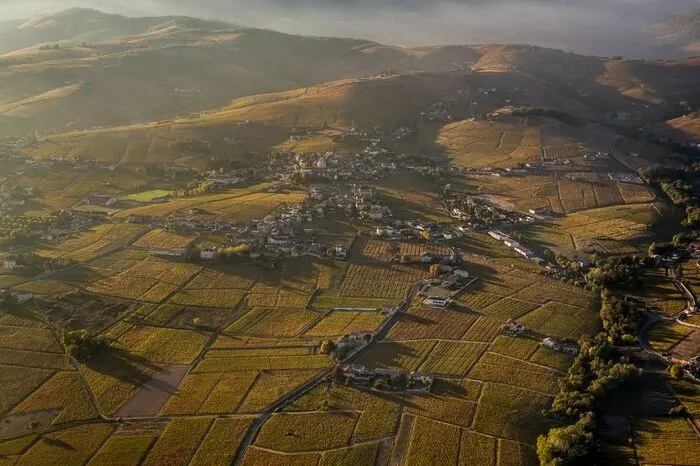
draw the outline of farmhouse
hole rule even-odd
[[[333,252],[335,257],[340,259],[344,259],[346,258],[348,253],[348,249],[345,246],[341,245],[337,245],[333,248]]]
[[[448,307],[452,302],[452,300],[448,298],[434,296],[430,296],[425,299],[423,304],[429,307],[440,308],[444,309]]]
[[[148,251],[150,255],[156,256],[175,257],[184,257],[186,253],[186,248],[152,248]]]
[[[216,248],[205,248],[207,249],[202,249],[200,252],[200,259],[204,261],[212,261],[216,259],[218,253]]]
[[[500,231],[495,230],[491,230],[488,232],[489,236],[490,236],[499,241],[503,241],[509,237],[508,235]]]
[[[538,209],[528,209],[530,210],[528,212],[532,215],[543,217],[550,216],[551,214],[551,210],[549,209],[540,208]]]
[[[289,246],[291,243],[291,239],[287,236],[281,235],[277,235],[279,236],[271,236],[267,239],[267,243],[268,245],[277,246]]]
[[[205,182],[214,184],[218,187],[226,187],[238,184],[243,180],[239,177],[232,177],[214,173],[206,178]]]
[[[504,325],[502,329],[504,333],[521,334],[525,333],[526,327],[522,324],[521,324],[514,320],[510,320],[509,322]]]
[[[369,387],[373,390],[380,391],[424,393],[429,393],[434,383],[434,376],[430,374],[412,372],[408,374],[400,371],[378,368],[373,370],[357,365],[348,365],[343,368],[343,376],[346,382],[356,382]]]
[[[434,376],[430,374],[414,372],[410,373],[406,390],[407,392],[429,393],[431,390],[434,383]]]
[[[91,194],[84,199],[84,203],[90,205],[97,205],[109,207],[117,203],[119,200],[115,197],[107,195],[95,194]]]
[[[17,261],[15,257],[13,256],[8,256],[4,258],[3,263],[3,269],[6,270],[13,270],[17,265]]]
[[[339,349],[350,350],[354,350],[365,345],[370,341],[372,337],[372,333],[353,333],[351,334],[342,336],[336,343],[336,347]]]
[[[542,342],[542,346],[551,350],[563,353],[574,355],[578,354],[579,349],[577,345],[573,343],[559,340],[551,337],[546,337]]]
[[[374,371],[369,370],[363,366],[359,365],[347,365],[343,370],[343,375],[347,381],[351,380],[354,382],[362,382],[366,383],[370,381],[375,375]]]

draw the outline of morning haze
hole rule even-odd
[[[0,17],[16,19],[34,15],[39,11],[52,12],[72,6],[94,8],[109,12],[138,16],[151,15],[184,15],[225,21],[297,34],[363,38],[391,44],[412,45],[497,43],[524,43],[571,50],[581,53],[601,55],[623,55],[635,57],[679,56],[681,52],[656,42],[651,26],[697,4],[694,0],[506,0],[440,0],[428,2],[409,0],[385,0],[381,1],[349,0],[324,1],[242,0],[233,1],[213,0],[148,0],[137,2],[125,2],[105,0],[89,1],[56,1],[4,0],[0,6]]]

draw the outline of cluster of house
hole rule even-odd
[[[453,302],[453,298],[462,291],[470,282],[470,274],[466,271],[450,265],[441,265],[440,268],[443,273],[439,276],[425,279],[418,290],[418,297],[424,297],[423,306],[440,309],[447,309]]]
[[[512,238],[507,234],[499,230],[489,230],[488,234],[495,239],[502,242],[506,246],[510,248],[517,253],[528,259],[539,261],[534,252],[518,242]]]
[[[637,174],[633,173],[615,173],[609,172],[608,176],[612,181],[629,183],[636,184],[644,184],[644,182]]]
[[[535,214],[527,215],[520,212],[505,210],[491,204],[479,197],[468,196],[461,194],[454,194],[446,197],[443,201],[448,214],[454,219],[464,222],[472,226],[479,227],[486,226],[484,220],[488,219],[490,225],[497,224],[507,225],[522,224],[529,224],[535,221]]]
[[[341,336],[336,342],[336,349],[339,355],[340,359],[370,343],[373,337],[373,333],[357,332]]]
[[[540,344],[544,347],[557,352],[573,355],[577,355],[579,351],[579,347],[576,342],[569,340],[561,339],[545,335]],[[541,337],[540,333],[530,329],[513,319],[505,324],[502,328],[502,333],[512,336],[522,336]]]
[[[377,227],[374,234],[379,237],[389,241],[394,241],[408,239],[437,240],[441,239],[450,240],[463,236],[467,229],[459,226],[438,224],[434,222],[428,222],[417,220],[389,220],[385,219],[385,223]]]
[[[0,214],[11,213],[26,205],[27,201],[33,198],[36,194],[35,188],[18,185],[15,185],[10,188],[8,184],[5,184],[8,178],[4,176],[4,180],[0,180],[3,184],[0,190]]]
[[[31,225],[31,232],[34,237],[41,241],[56,244],[61,243],[74,236],[89,229],[89,228],[106,220],[103,215],[84,212],[62,211],[55,216],[47,217]],[[0,211],[0,222],[4,212]],[[10,221],[6,219],[3,221]]]
[[[435,121],[447,123],[455,121],[456,117],[450,113],[449,108],[449,104],[442,102],[438,102],[431,105],[427,111],[421,112],[420,117],[428,121]]]
[[[608,152],[590,152],[585,154],[584,155],[584,160],[594,161],[603,160],[609,160],[612,155],[612,153]]]
[[[353,384],[363,386],[375,391],[398,392],[427,393],[431,391],[435,379],[433,375],[429,374],[413,372],[409,373],[378,368],[370,369],[360,365],[348,365],[342,368],[342,374],[346,384]]]
[[[351,154],[336,153],[332,152],[307,154],[281,153],[270,158],[265,173],[261,174],[263,179],[276,179],[287,182],[291,182],[299,176],[316,181],[357,180],[375,180],[383,177],[399,169],[399,157],[394,157],[379,138],[364,139],[366,145],[362,151]]]
[[[562,353],[573,355],[577,355],[579,351],[578,345],[574,342],[566,340],[562,340],[555,338],[551,337],[547,337],[542,340],[542,346],[551,350]]]

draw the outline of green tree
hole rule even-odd
[[[330,340],[324,340],[321,344],[320,348],[320,352],[327,355],[333,353],[336,349],[336,345],[333,341],[329,339]]]
[[[63,336],[63,342],[66,349],[66,353],[71,357],[81,361],[87,360],[95,356],[108,347],[108,343],[104,338],[91,336],[87,330],[84,329],[80,330],[76,330],[64,331]]]
[[[670,368],[670,375],[675,379],[682,379],[684,376],[684,372],[682,368],[679,364],[673,364]]]
[[[552,429],[545,435],[539,437],[537,443],[537,452],[541,466],[581,465],[581,466],[593,464],[599,449],[599,445],[593,432],[595,425],[595,415],[589,412],[574,424],[565,427]]]

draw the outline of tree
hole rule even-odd
[[[589,412],[574,424],[561,428],[554,428],[545,435],[539,437],[537,443],[537,452],[541,466],[580,465],[595,464],[594,460],[599,448],[593,432],[595,425],[595,415]]]
[[[333,353],[336,349],[336,345],[332,340],[328,339],[329,340],[324,340],[321,344],[320,348],[320,352],[327,355]]]
[[[64,331],[63,338],[63,342],[66,349],[66,353],[71,357],[80,361],[85,361],[95,356],[103,350],[108,347],[108,343],[104,338],[91,336],[87,330],[83,329],[81,330],[76,330]]]
[[[332,373],[333,379],[336,383],[345,383],[345,379],[344,372],[341,366],[337,364],[334,368]]]
[[[0,312],[10,312],[14,310],[18,304],[17,300],[11,293],[7,292],[2,292],[0,295]]]
[[[682,379],[684,376],[684,372],[682,367],[678,364],[673,364],[670,368],[670,375],[675,379]]]
[[[658,253],[657,251],[658,247],[655,241],[649,246],[648,250],[648,254],[649,256],[653,256],[657,254]]]
[[[429,275],[432,277],[438,277],[441,273],[441,268],[439,264],[432,264],[429,269]]]

